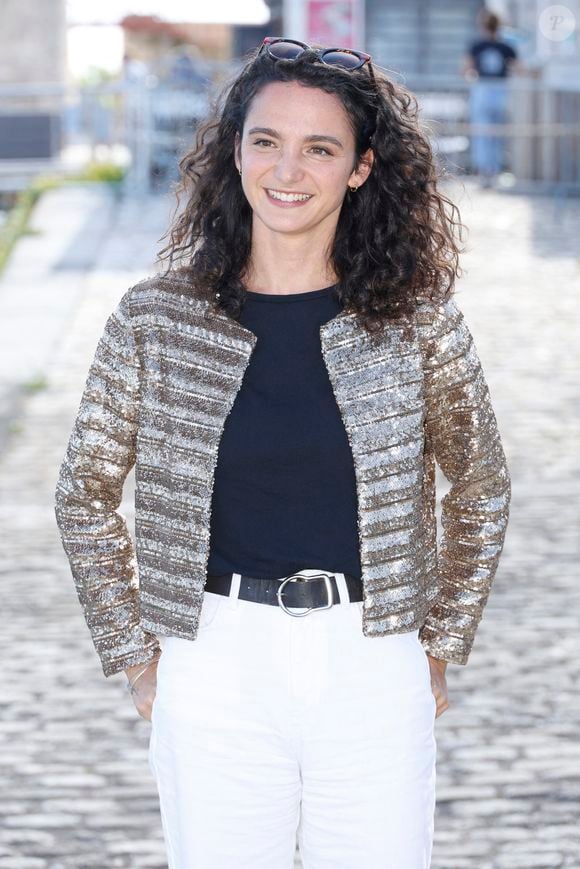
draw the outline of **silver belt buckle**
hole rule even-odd
[[[280,607],[291,616],[300,617],[307,615],[315,610],[317,611],[331,608],[333,606],[332,597],[332,588],[331,579],[335,574],[318,573],[311,575],[306,575],[299,571],[299,572],[290,575],[284,579],[277,591],[277,597]],[[288,582],[295,581],[309,581],[322,578],[324,580],[328,598],[328,604],[318,607],[311,607],[302,612],[294,612],[287,608],[282,599],[283,589]]]

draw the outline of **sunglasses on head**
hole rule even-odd
[[[308,50],[315,52],[318,60],[324,64],[340,67],[347,70],[359,69],[367,63],[372,74],[370,65],[371,55],[361,51],[345,48],[315,48],[299,41],[280,37],[265,37],[260,47],[259,55],[265,50],[271,58],[278,60],[295,60]]]
[[[265,37],[262,42],[257,57],[265,51],[272,58],[276,60],[296,60],[306,51],[311,51],[315,53],[316,59],[325,64],[332,66],[337,66],[348,71],[359,69],[368,63],[369,78],[376,89],[377,85],[371,63],[372,56],[365,52],[347,48],[315,48],[297,40],[289,39],[282,37]],[[371,135],[371,140],[375,125],[371,124],[368,131]]]

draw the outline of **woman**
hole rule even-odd
[[[181,164],[185,205],[171,229],[167,271],[131,287],[105,325],[57,485],[57,516],[85,615],[106,677],[124,669],[139,714],[152,721],[150,761],[158,787],[170,868],[292,867],[297,833],[305,868],[417,869],[429,866],[434,828],[436,746],[433,722],[448,708],[447,663],[466,664],[502,549],[508,516],[510,479],[488,390],[469,329],[450,293],[458,269],[453,217],[447,214],[428,140],[418,125],[416,102],[406,90],[374,71],[365,52],[314,49],[282,38],[267,38],[223,93]],[[136,464],[136,549],[140,587],[134,585],[133,546],[118,510],[124,478]],[[435,458],[452,484],[442,503],[443,539],[436,552]]]
[[[478,23],[484,37],[471,43],[463,63],[461,73],[468,81],[472,82],[469,99],[470,121],[473,125],[499,125],[507,123],[508,89],[508,77],[519,65],[515,49],[509,44],[499,38],[500,18],[495,14],[484,9],[479,12]],[[472,160],[474,169],[480,177],[480,185],[484,188],[491,187],[495,178],[502,169],[503,157],[503,138],[499,134],[475,132],[472,137]]]

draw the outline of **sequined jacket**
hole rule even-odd
[[[129,289],[108,319],[93,361],[56,487],[56,517],[84,615],[105,676],[156,657],[161,651],[158,634],[196,639],[209,554],[211,498],[220,437],[258,336],[203,298],[177,274],[147,278]],[[465,317],[452,297],[443,303],[421,302],[407,327],[392,324],[379,339],[369,334],[346,309],[320,327],[321,350],[352,451],[357,488],[359,541],[364,593],[362,631],[369,638],[418,629],[421,643],[429,654],[452,663],[466,664],[499,561],[508,522],[511,482],[487,385]],[[135,464],[135,544],[119,509],[125,477]],[[437,545],[435,461],[451,485],[441,502],[441,539]]]

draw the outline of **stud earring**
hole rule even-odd
[[[349,184],[349,190],[352,192],[356,192],[358,190],[358,186],[351,187]]]

